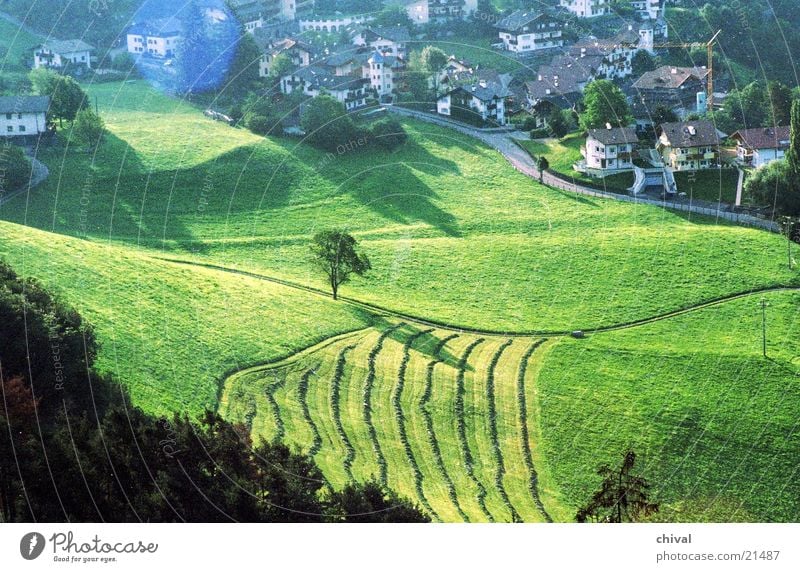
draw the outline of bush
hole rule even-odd
[[[551,131],[546,127],[541,127],[543,128],[534,129],[530,131],[530,135],[531,139],[538,139],[547,138],[552,136]]]
[[[101,141],[106,131],[104,122],[100,116],[90,109],[86,108],[79,111],[76,116],[71,129],[71,137],[80,145],[87,147],[97,146]]]
[[[536,118],[532,116],[527,116],[524,120],[521,125],[520,129],[523,131],[532,131],[537,129],[537,122]]]
[[[399,147],[405,143],[407,139],[407,135],[402,125],[396,119],[383,119],[372,124],[369,128],[369,134],[374,140],[377,145],[387,150],[393,150]]]
[[[302,115],[301,124],[308,137],[309,142],[318,147],[334,152],[338,146],[345,144],[359,136],[352,119],[346,112],[344,105],[329,95],[321,95],[311,100]]]
[[[31,166],[29,161],[20,147],[15,146],[8,143],[0,144],[0,193],[4,193],[17,190],[25,185],[29,178]]]
[[[127,52],[122,52],[114,57],[111,66],[114,70],[128,73],[136,71],[136,65],[135,60],[131,54]]]
[[[264,115],[256,114],[248,114],[244,120],[245,126],[253,133],[264,136],[270,133],[276,125],[277,122],[272,118]]]

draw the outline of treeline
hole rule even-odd
[[[141,5],[148,3],[140,0],[34,0],[33,7],[31,0],[0,0],[0,10],[14,17],[45,37],[64,39],[79,38],[100,48],[112,46],[117,39],[130,24],[134,14]]]
[[[792,54],[800,53],[800,15],[796,0],[707,0],[699,10],[692,7],[696,4],[684,3],[686,7],[666,11],[672,37],[681,41],[706,41],[718,30],[722,29],[723,33],[719,39],[718,53],[722,53],[727,58],[756,72],[758,76],[782,81],[793,86],[797,81],[797,72]]]
[[[247,427],[232,425],[210,410],[196,421],[179,414],[169,417],[153,417],[132,405],[123,387],[92,368],[99,348],[93,330],[79,314],[32,280],[21,280],[8,265],[0,263],[0,385],[2,404],[0,417],[0,522],[48,521],[177,522],[247,521],[254,522],[425,522],[429,520],[413,505],[375,484],[351,485],[341,491],[332,491],[312,459],[275,442],[253,446]]]

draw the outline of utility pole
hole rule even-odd
[[[793,270],[792,247],[792,240],[794,233],[795,226],[800,222],[800,218],[794,219],[786,215],[782,220],[787,240],[787,246],[788,264],[789,270]]]
[[[764,357],[767,358],[767,349],[766,326],[766,309],[768,305],[767,300],[763,298],[760,300],[760,304],[762,312],[762,352]]]

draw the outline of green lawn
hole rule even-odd
[[[539,377],[537,405],[541,413],[543,459],[547,468],[542,484],[558,489],[561,503],[576,508],[586,501],[599,482],[592,469],[604,462],[618,463],[622,451],[631,446],[641,457],[643,473],[650,479],[663,506],[659,519],[693,521],[795,521],[800,513],[800,481],[796,480],[797,460],[800,456],[800,434],[797,423],[800,363],[800,293],[767,294],[768,360],[761,356],[760,296],[752,296],[672,319],[629,330],[595,335],[586,340],[563,339],[550,352]]]
[[[491,43],[497,42],[498,40],[453,37],[445,40],[412,42],[410,46],[411,50],[420,50],[429,44],[441,49],[448,55],[453,55],[481,68],[493,69],[501,73],[510,73],[518,71],[527,67],[512,56],[491,47]]]
[[[369,317],[350,307],[335,304],[328,299],[246,277],[155,260],[134,249],[65,237],[3,222],[0,226],[0,257],[10,263],[20,275],[35,277],[78,309],[96,329],[100,346],[98,368],[110,373],[128,387],[136,405],[154,413],[167,414],[176,410],[198,415],[204,407],[216,408],[220,384],[227,375],[238,369],[281,358],[335,334],[363,327],[369,323]]]
[[[372,259],[374,272],[346,286],[342,293],[392,309],[452,324],[497,330],[531,331],[596,327],[646,317],[729,293],[798,279],[785,269],[781,237],[750,229],[715,224],[650,207],[581,198],[541,187],[513,170],[490,149],[452,131],[412,121],[405,122],[411,140],[395,153],[371,150],[336,155],[332,159],[291,139],[265,139],[203,118],[195,109],[152,91],[139,82],[91,87],[111,132],[94,159],[86,152],[61,146],[48,149],[41,156],[56,174],[29,197],[22,197],[0,208],[2,218],[53,232],[146,247],[153,251],[247,269],[305,284],[325,287],[324,280],[312,270],[307,249],[311,236],[320,229],[344,226],[357,236]]]
[[[676,172],[675,176],[678,192],[685,192],[689,198],[719,203],[735,204],[738,179],[738,170],[726,168],[724,169],[711,169],[692,172]]]
[[[22,63],[22,56],[32,59],[32,49],[43,40],[0,18],[0,78],[16,80],[27,74],[28,70]],[[2,87],[0,87],[0,93],[2,93]]]
[[[585,137],[580,133],[572,133],[559,140],[552,139],[545,142],[536,140],[521,140],[520,144],[530,153],[536,157],[545,156],[548,160],[551,170],[563,175],[579,184],[587,184],[593,187],[611,192],[627,194],[627,190],[634,184],[634,176],[633,172],[616,174],[601,178],[591,177],[573,170],[573,165],[583,159],[580,150],[585,141]]]
[[[583,330],[645,318],[735,293],[800,282],[798,271],[788,271],[781,236],[645,206],[576,196],[541,186],[513,170],[496,152],[459,133],[414,121],[403,121],[410,141],[393,153],[366,148],[328,156],[293,139],[260,137],[205,119],[199,111],[135,81],[89,87],[111,132],[94,156],[62,142],[41,152],[53,175],[41,187],[0,207],[0,254],[24,276],[35,276],[70,302],[95,325],[102,345],[98,365],[129,386],[136,404],[157,413],[215,407],[225,376],[261,364],[284,361],[227,378],[220,406],[226,416],[249,423],[256,438],[281,438],[313,454],[333,485],[374,477],[414,499],[439,520],[541,520],[545,517],[529,486],[535,466],[540,502],[554,520],[568,520],[593,487],[596,464],[616,458],[628,444],[640,451],[670,519],[746,518],[788,520],[800,514],[790,459],[796,459],[797,294],[770,294],[771,363],[758,357],[756,299],[752,297],[635,329],[594,335],[583,341],[553,337],[539,347],[537,337],[477,336],[379,319],[347,304],[274,282],[158,259],[162,256],[233,267],[310,286],[326,287],[311,267],[307,246],[316,231],[342,226],[355,234],[372,260],[373,272],[344,286],[342,294],[430,320],[497,331]],[[572,164],[566,151],[555,150],[552,166]],[[574,136],[561,144],[574,154]]]
[[[531,447],[531,435],[519,421],[528,417],[527,403],[520,398],[531,379],[519,370],[542,341],[522,338],[479,337],[387,321],[383,326],[331,341],[304,354],[266,368],[256,368],[231,377],[222,396],[221,412],[232,420],[248,424],[256,440],[279,438],[312,455],[333,487],[340,488],[352,480],[365,481],[376,478],[420,505],[434,520],[480,522],[521,520],[542,523],[546,518],[531,491],[532,466],[525,449]]]

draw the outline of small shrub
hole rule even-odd
[[[393,150],[405,143],[407,139],[407,135],[402,125],[396,119],[382,119],[372,124],[369,128],[369,134],[374,140],[377,145],[387,150]]]

